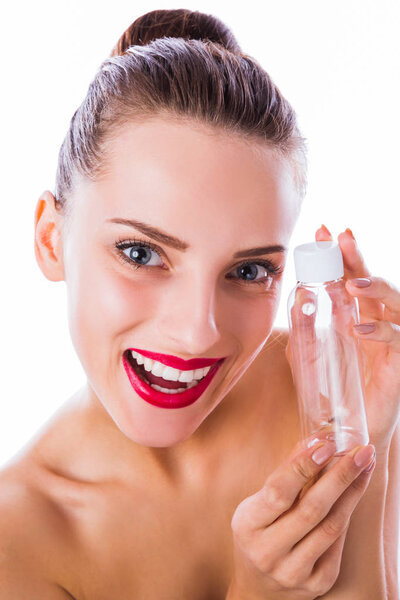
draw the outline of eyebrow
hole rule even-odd
[[[184,252],[190,247],[189,244],[152,226],[143,222],[131,219],[115,218],[106,220],[109,222],[131,227],[137,230],[151,238],[165,245]],[[235,258],[249,257],[287,251],[286,247],[275,243],[274,245],[262,246],[236,252],[233,256]]]

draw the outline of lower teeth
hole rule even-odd
[[[196,386],[198,383],[198,381],[194,381],[187,384],[189,385],[185,388],[181,388],[175,389],[164,388],[155,384],[151,384],[147,381],[146,381],[150,387],[157,390],[158,391],[169,394],[174,394],[183,392],[192,387]]]

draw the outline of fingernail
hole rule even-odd
[[[356,278],[349,280],[351,281],[349,282],[358,287],[368,287],[371,283],[371,279],[365,278]]]
[[[376,464],[376,460],[374,459],[371,463],[363,472],[365,473],[369,473],[375,468]]]
[[[324,441],[319,438],[314,438],[308,442],[307,443],[307,448],[311,448],[311,446],[316,446],[314,445],[319,443],[317,442],[321,442]]]
[[[354,235],[351,229],[350,228],[346,228],[346,230],[344,231],[348,232],[349,232],[349,233],[353,239],[354,241],[355,239]]]
[[[357,467],[365,467],[368,465],[375,455],[375,447],[372,445],[362,447],[353,457],[354,462]]]
[[[328,229],[323,223],[321,226],[322,230],[323,228],[327,234],[332,237],[332,235]]]
[[[325,445],[317,449],[312,455],[312,459],[315,463],[319,465],[323,464],[326,460],[334,454],[336,449],[336,444],[332,442],[327,442]]]
[[[374,331],[375,331],[376,327],[374,323],[369,323],[367,324],[359,324],[353,325],[353,326],[357,332],[362,333],[370,333]]]

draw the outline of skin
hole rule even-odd
[[[268,244],[288,245],[300,208],[290,166],[267,146],[191,123],[158,118],[144,123],[126,125],[106,147],[104,175],[96,181],[78,179],[68,202],[69,218],[55,208],[53,195],[47,190],[39,198],[35,213],[35,252],[41,271],[50,281],[66,281],[69,326],[73,343],[88,380],[55,414],[32,441],[0,474],[0,543],[2,588],[8,597],[100,599],[142,597],[240,600],[252,588],[256,597],[305,599],[316,597],[315,590],[329,589],[337,576],[350,517],[366,487],[370,475],[358,480],[360,464],[356,469],[350,455],[342,458],[287,512],[303,487],[316,472],[308,457],[287,456],[298,440],[297,402],[288,362],[287,331],[272,329],[280,297],[281,275],[273,275],[261,285],[246,282],[237,269],[246,259],[232,259],[236,251]],[[122,365],[122,353],[130,346],[184,357],[228,357],[203,397],[187,408],[164,410],[148,404],[134,393]],[[374,589],[382,589],[379,545],[381,488],[375,489],[352,521],[336,591],[357,589],[366,578],[343,583],[346,572],[355,573],[354,549],[367,548]],[[108,220],[118,217],[138,219],[185,241],[185,253],[156,241],[161,257],[152,252],[152,266],[138,270],[121,260],[114,243],[131,238],[149,242],[149,237]],[[390,437],[395,400],[368,423],[381,461],[380,441]],[[340,236],[347,277],[368,275],[348,234]],[[329,547],[312,582],[308,579],[316,558]],[[287,257],[277,252],[268,258],[283,269]],[[366,299],[359,303],[363,317],[376,305]],[[268,506],[276,512],[265,516],[265,493],[270,494]],[[396,310],[397,295],[383,291]],[[373,416],[372,396],[367,396],[368,417]],[[267,273],[261,265],[255,273],[262,280]],[[363,539],[365,530],[373,530],[371,539]],[[259,522],[262,539],[253,531]],[[254,266],[263,255],[249,259]],[[329,512],[328,522],[320,521]]]
[[[231,517],[241,500],[262,486],[267,475],[280,465],[299,437],[296,400],[286,353],[287,332],[272,329],[280,297],[282,275],[268,275],[264,267],[255,267],[255,277],[264,284],[247,283],[237,267],[266,258],[284,269],[287,253],[233,259],[234,252],[277,243],[287,248],[300,209],[291,166],[266,145],[188,122],[157,118],[144,122],[127,124],[106,146],[104,175],[96,181],[79,178],[69,199],[69,217],[56,209],[53,195],[47,189],[38,200],[35,213],[35,255],[46,279],[66,282],[69,328],[73,344],[88,380],[57,412],[2,475],[8,486],[23,481],[30,487],[28,512],[25,498],[9,507],[10,523],[24,522],[24,536],[38,539],[31,522],[40,523],[42,550],[29,555],[35,562],[32,571],[46,573],[46,578],[76,598],[124,598],[127,593],[159,598],[181,582],[183,598],[224,598],[233,572]],[[162,409],[148,404],[133,391],[122,364],[122,354],[130,346],[187,358],[228,357],[201,399],[182,409]],[[162,257],[151,251],[151,267],[136,269],[120,259],[114,243],[133,239],[155,243]],[[184,252],[155,241],[133,229],[107,221],[116,217],[141,220],[189,244]],[[182,529],[190,533],[190,547],[180,539]],[[140,569],[131,568],[138,556]]]
[[[221,403],[220,422],[230,418],[232,407],[223,400],[259,353],[271,332],[279,300],[282,276],[270,276],[270,284],[246,283],[235,270],[245,259],[232,259],[237,250],[275,244],[287,247],[297,217],[298,201],[290,168],[282,159],[277,159],[271,149],[198,126],[156,119],[142,124],[131,123],[108,145],[106,177],[97,182],[81,180],[72,198],[72,215],[68,223],[55,211],[52,193],[46,191],[38,201],[36,216],[36,255],[40,268],[48,279],[67,282],[69,328],[73,344],[88,377],[88,383],[83,395],[88,418],[96,419],[115,445],[106,469],[127,479],[138,461],[161,477],[184,483],[187,465],[200,461],[199,467],[210,461],[220,447],[219,435],[210,436],[206,419]],[[129,346],[172,354],[185,359],[197,357],[228,357],[206,392],[197,402],[183,409],[161,409],[144,402],[132,389],[121,363],[122,354]],[[190,247],[184,252],[156,243],[163,254],[161,259],[152,251],[151,267],[137,270],[119,260],[114,244],[120,239],[152,240],[127,226],[106,222],[115,217],[136,219],[154,226],[186,242]],[[284,268],[286,254],[275,253],[266,257]],[[266,270],[260,266],[256,278],[265,278]],[[233,271],[236,279],[226,279]]]

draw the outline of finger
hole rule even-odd
[[[331,545],[316,561],[312,557],[305,561],[305,556],[301,554],[290,553],[279,562],[278,569],[274,569],[274,577],[279,580],[281,575],[291,581],[300,582],[306,581],[307,590],[313,594],[313,598],[324,594],[330,589],[337,578],[340,571],[340,563],[347,531],[347,528]],[[301,541],[296,547],[300,546]]]
[[[319,389],[318,380],[318,373],[317,365],[312,366],[315,362],[315,356],[320,356],[320,350],[317,345],[315,336],[313,334],[312,338],[315,345],[315,353],[311,356],[310,347],[310,343],[302,345],[303,350],[299,361],[304,365],[305,364],[310,365],[310,373],[307,373],[307,377],[301,385],[303,385],[303,389],[311,388],[311,395],[308,395],[309,403],[310,406],[315,406],[314,398],[315,396],[315,390]],[[302,431],[302,437],[305,445],[307,437],[319,434],[321,429],[321,422],[320,415],[318,415],[318,421],[315,422],[315,427],[313,427],[313,417],[311,413],[307,415],[302,415],[308,420],[307,422],[312,431]],[[299,377],[295,371],[293,365],[293,361],[291,347],[292,346],[290,336],[289,336],[287,344],[285,348],[285,353],[291,372],[293,381],[298,381],[297,385],[299,385],[298,379],[295,379]],[[329,406],[329,398],[319,391],[319,400],[317,401],[319,406]],[[304,349],[308,348],[306,355],[304,358]],[[299,373],[303,373],[303,369],[301,369]],[[327,437],[324,432],[324,438]],[[302,422],[304,427],[304,419]],[[323,428],[326,432],[326,427]]]
[[[342,252],[344,263],[344,277],[345,281],[356,278],[367,278],[371,276],[371,273],[367,267],[355,239],[354,239],[348,230],[338,235],[338,242]],[[359,304],[360,315],[363,320],[368,319],[379,319],[383,317],[383,306],[377,299],[357,296]]]
[[[305,400],[301,405],[302,414],[300,420],[302,440],[307,438],[320,428],[320,419],[316,420],[314,411],[308,410],[320,400],[316,397],[316,390],[319,390],[320,367],[319,360],[323,348],[315,326],[317,311],[316,296],[313,290],[298,286],[295,290],[295,294],[288,314],[291,333],[286,350],[286,354],[291,370],[293,381],[297,390],[301,390]],[[307,370],[303,366],[307,364]]]
[[[346,289],[353,295],[357,295],[359,303],[363,299],[374,299],[385,305],[385,308],[389,310],[392,315],[395,322],[400,324],[400,290],[392,283],[381,277],[371,277],[365,278],[360,278],[362,283],[370,281],[370,284],[366,286],[357,286],[357,278],[346,281]]]
[[[347,529],[315,563],[308,582],[310,589],[318,591],[322,589],[323,594],[329,591],[339,576],[342,557],[345,540],[346,541]]]
[[[333,441],[322,442],[318,442],[307,449],[302,449],[293,457],[294,453],[268,477],[263,487],[259,491],[245,499],[239,506],[235,520],[237,525],[243,532],[247,532],[251,535],[256,530],[262,530],[271,524],[283,513],[290,509],[304,485],[314,478],[319,471],[324,467],[335,452],[336,446]],[[326,458],[320,465],[313,461],[312,454],[322,446],[326,446],[327,450]],[[294,450],[298,449],[298,444]]]
[[[338,235],[338,243],[343,257],[344,273],[343,277],[345,281],[356,278],[366,278],[372,276],[361,253],[350,229],[347,229]],[[378,300],[366,297],[358,298],[359,304],[359,309],[363,319],[379,319],[383,318],[383,306]],[[321,240],[333,240],[332,236],[326,227],[323,226],[316,231],[316,239]]]
[[[269,538],[274,538],[274,545],[277,553],[284,555],[289,553],[298,542],[325,519],[332,507],[341,495],[346,491],[350,496],[349,504],[354,496],[354,488],[359,486],[353,483],[368,463],[372,462],[373,456],[363,465],[358,466],[352,457],[361,449],[367,454],[363,446],[358,446],[344,456],[311,487],[294,509],[284,516],[285,527],[280,520],[272,524],[263,534],[266,544]],[[371,451],[375,450],[374,445],[370,444],[366,447]],[[356,491],[355,496],[359,498],[360,492]],[[280,535],[277,534],[277,528],[281,528]],[[331,536],[330,543],[336,538]]]
[[[368,473],[363,472],[353,480],[349,486],[338,498],[333,504],[324,519],[296,544],[288,553],[287,564],[289,569],[294,564],[301,564],[305,570],[312,565],[330,548],[335,541],[347,531],[350,521],[351,516],[368,486],[373,471]]]
[[[372,323],[363,323],[360,327],[353,326],[354,331],[357,335],[359,337],[365,338],[372,341],[383,342],[388,345],[395,352],[400,353],[400,326],[388,321],[376,321]],[[373,325],[373,331],[366,331],[364,326],[369,326]]]

